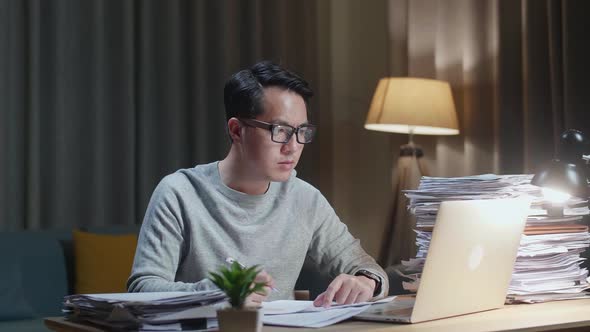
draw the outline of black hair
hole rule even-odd
[[[262,61],[247,69],[242,70],[232,75],[230,79],[226,82],[224,89],[224,101],[226,117],[226,121],[233,117],[254,118],[264,112],[262,105],[262,101],[265,87],[280,87],[296,93],[302,97],[305,103],[307,112],[309,112],[308,101],[313,96],[313,92],[306,81],[294,73],[289,71],[270,61]]]

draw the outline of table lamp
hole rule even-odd
[[[587,200],[590,193],[588,186],[588,167],[583,157],[587,149],[587,142],[582,132],[574,129],[568,129],[561,135],[560,140],[557,157],[548,163],[542,166],[532,179],[531,184],[542,187],[543,194],[547,202],[544,207],[550,216],[563,216],[563,208],[567,200],[572,196],[576,196]]]
[[[378,259],[383,266],[397,265],[401,260],[412,258],[415,253],[415,243],[414,220],[407,210],[407,198],[402,194],[403,190],[414,189],[418,186],[421,176],[429,175],[422,160],[423,151],[413,143],[413,135],[454,135],[459,134],[457,116],[450,86],[447,82],[429,79],[398,77],[382,78],[378,84],[369,109],[364,127],[369,130],[407,134],[409,135],[408,144],[402,145],[396,167],[392,169],[392,189],[394,193],[390,222],[386,226],[380,254]]]

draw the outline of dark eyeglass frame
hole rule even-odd
[[[241,118],[237,119],[248,126],[253,127],[265,129],[269,130],[271,134],[271,140],[274,142],[284,144],[288,143],[295,133],[296,141],[300,144],[308,144],[312,142],[315,135],[317,131],[317,126],[312,124],[303,124],[297,127],[292,126],[284,124],[275,124],[253,119]],[[291,132],[285,141],[281,141],[275,140],[274,136],[274,132],[275,128],[290,128]],[[304,142],[300,140],[299,135],[299,130],[302,128],[314,128],[312,139],[308,142]]]

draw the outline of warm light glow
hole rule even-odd
[[[365,129],[399,133],[408,133],[426,135],[455,135],[459,133],[458,124],[454,103],[449,83],[437,80],[402,77],[382,78],[378,84],[372,100],[365,124]]]
[[[545,199],[553,203],[563,203],[567,201],[571,196],[570,194],[560,191],[549,188],[543,187],[542,190]]]
[[[365,124],[365,129],[378,131],[398,133],[406,134],[410,133],[421,135],[455,135],[459,133],[458,129],[443,128],[439,127],[419,126],[413,126],[390,124]]]

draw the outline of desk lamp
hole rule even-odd
[[[563,215],[563,208],[567,200],[572,196],[576,196],[588,200],[589,192],[587,176],[588,174],[588,166],[584,161],[583,156],[587,149],[587,142],[582,132],[574,129],[568,129],[560,137],[560,143],[557,157],[543,166],[533,177],[531,184],[542,187],[543,193],[547,201],[544,207],[548,211],[548,215],[558,217]]]

